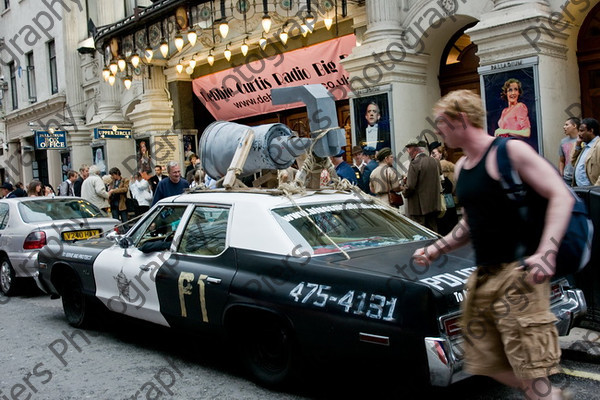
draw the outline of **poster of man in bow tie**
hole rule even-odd
[[[393,148],[390,137],[389,105],[388,98],[388,93],[353,99],[354,105],[355,127],[354,131],[356,139],[356,144],[362,147],[367,146],[373,147],[377,150],[387,147]]]

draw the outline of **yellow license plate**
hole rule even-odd
[[[70,241],[77,240],[82,240],[89,239],[89,238],[100,234],[100,230],[96,229],[92,230],[72,231],[66,232],[62,232],[62,236],[64,240]]]

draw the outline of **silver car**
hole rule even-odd
[[[112,230],[121,222],[112,218],[108,218],[105,213],[89,202],[79,197],[28,197],[22,198],[0,199],[0,290],[7,296],[16,294],[21,278],[32,278],[38,267],[38,251],[45,245],[49,243],[60,243],[84,240]]]

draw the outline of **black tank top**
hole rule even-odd
[[[518,247],[521,242],[520,232],[524,232],[524,226],[514,202],[509,199],[504,192],[499,181],[493,179],[488,175],[485,165],[492,145],[490,147],[476,166],[470,169],[462,168],[460,172],[457,184],[457,195],[467,214],[471,240],[475,251],[477,265],[491,265],[515,261]]]

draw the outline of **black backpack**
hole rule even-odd
[[[538,194],[521,180],[518,174],[513,169],[506,148],[506,144],[510,138],[497,138],[493,144],[497,149],[497,161],[500,174],[500,181],[508,198],[516,203],[520,214],[526,228],[525,232],[521,232],[523,240],[516,256],[517,259],[527,256],[526,249],[535,249],[539,243],[544,225],[547,204],[547,200]],[[567,230],[560,244],[556,260],[555,277],[561,277],[576,273],[582,270],[588,263],[590,258],[593,234],[593,225],[590,219],[585,204],[569,187],[569,193],[575,198],[575,202]]]

